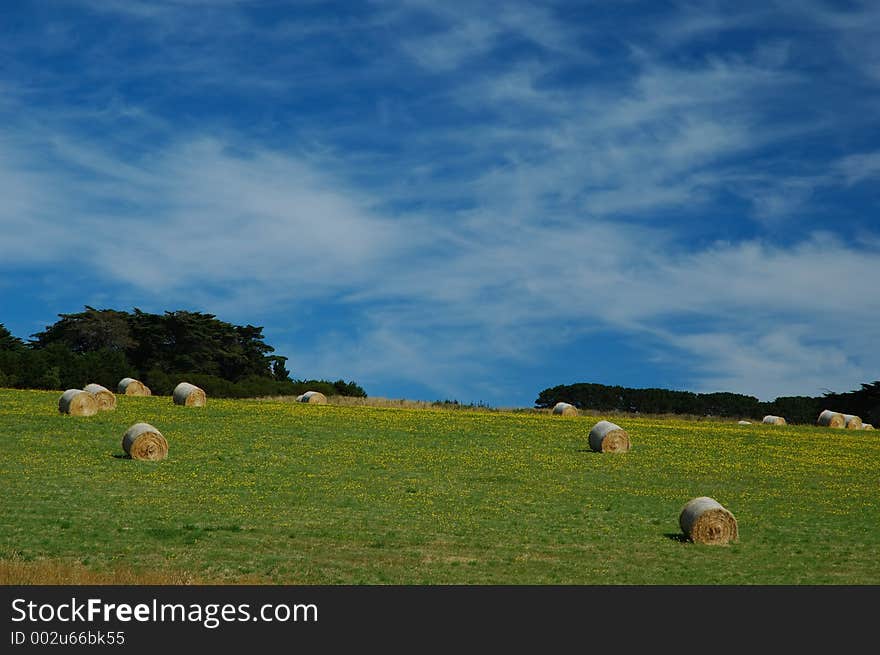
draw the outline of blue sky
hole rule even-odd
[[[0,321],[23,339],[83,305],[121,309],[205,311],[231,322],[257,324],[297,378],[355,379],[371,395],[529,406],[543,388],[578,381],[752,394],[762,399],[854,389],[880,373],[880,252],[880,5],[872,2],[671,2],[647,1],[440,3],[417,0],[332,3],[212,0],[61,0],[1,4],[0,13]]]

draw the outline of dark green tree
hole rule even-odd
[[[27,345],[0,325],[0,385],[41,388],[63,388],[80,387],[95,381],[113,390],[121,377],[142,378],[156,394],[169,394],[177,383],[185,379],[204,388],[209,395],[238,397],[300,394],[305,383],[291,380],[285,357],[272,354],[275,349],[264,341],[263,328],[249,324],[241,326],[222,321],[212,314],[182,310],[153,314],[134,308],[132,313],[86,306],[82,312],[58,315],[60,320],[37,333]],[[358,385],[340,380],[335,383],[327,381],[308,381],[315,389],[327,394],[366,395]]]
[[[23,352],[26,348],[25,343],[20,339],[12,335],[6,327],[0,322],[0,352]]]
[[[127,352],[137,345],[131,334],[128,313],[109,309],[99,310],[86,305],[85,311],[73,314],[59,314],[60,320],[35,335],[34,347],[42,348],[54,343],[64,344],[73,352],[88,352],[103,349]]]
[[[290,380],[290,371],[285,367],[286,357],[274,355],[268,358],[271,362],[272,378],[278,381],[283,381]]]

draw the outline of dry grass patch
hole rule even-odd
[[[78,562],[72,562],[56,559],[26,561],[14,559],[0,559],[0,584],[5,585],[175,585],[208,584],[205,580],[186,572],[164,570],[135,571],[128,567],[117,567],[109,571],[95,571]]]

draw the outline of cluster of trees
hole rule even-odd
[[[698,393],[651,388],[639,389],[590,383],[560,385],[541,391],[535,403],[536,407],[549,408],[560,402],[568,402],[579,408],[597,411],[615,411],[656,414],[664,413],[727,417],[748,417],[759,419],[768,414],[783,416],[790,423],[815,423],[819,413],[825,408],[862,417],[866,421],[880,425],[880,380],[869,384],[862,384],[861,389],[844,393],[827,393],[820,397],[799,396],[779,397],[769,402],[759,401],[756,397],[732,393]]]
[[[59,320],[26,342],[14,336],[0,323],[0,387],[51,389],[80,388],[88,382],[96,382],[113,390],[122,377],[142,379],[156,395],[169,395],[176,384],[184,378],[216,397],[248,397],[268,395],[297,395],[311,389],[330,395],[366,396],[365,391],[353,381],[293,380],[285,364],[287,358],[272,354],[275,349],[263,341],[262,327],[234,325],[217,319],[214,315],[187,311],[166,312],[162,315],[147,313],[135,308],[132,313],[86,306],[83,312],[59,315]]]

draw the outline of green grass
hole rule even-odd
[[[85,418],[57,414],[57,392],[0,390],[0,557],[1,561],[64,563],[94,571],[170,571],[204,581],[309,584],[880,584],[880,432],[856,432],[804,426],[737,426],[735,422],[683,421],[656,418],[618,419],[631,435],[633,451],[618,456],[590,452],[586,435],[597,417],[562,418],[536,414],[303,405],[295,403],[209,399],[207,408],[179,408],[167,397],[119,397],[117,410]],[[698,495],[712,496],[737,515],[741,540],[725,547],[699,545],[681,541],[677,515],[686,501]],[[156,464],[125,459],[120,440],[128,425],[150,421],[169,441],[169,458]]]

